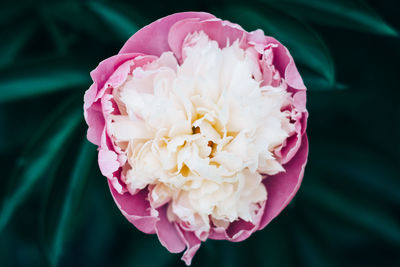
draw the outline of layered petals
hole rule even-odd
[[[157,234],[161,244],[174,254],[186,249],[182,259],[189,265],[200,244],[208,238],[238,242],[247,238],[254,232],[263,228],[286,207],[299,189],[307,160],[308,148],[306,129],[308,114],[306,107],[306,89],[289,51],[275,39],[264,35],[262,31],[247,32],[239,25],[216,18],[211,14],[199,12],[188,12],[174,14],[156,21],[140,30],[128,40],[118,54],[103,61],[91,74],[93,84],[84,95],[84,113],[88,128],[87,139],[99,147],[98,161],[102,174],[108,178],[109,187],[115,202],[123,215],[138,229],[149,234]]]

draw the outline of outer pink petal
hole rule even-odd
[[[117,171],[120,166],[120,165],[117,159],[117,155],[115,152],[105,149],[100,149],[99,152],[98,157],[98,161],[100,169],[102,174],[107,177],[112,176],[115,171]]]
[[[109,180],[109,187],[115,202],[121,212],[127,219],[130,222],[143,232],[153,234],[156,230],[156,224],[159,219],[157,212],[158,211],[152,210],[147,200],[147,190],[143,190],[132,196],[129,192],[122,194],[118,193],[111,184]]]
[[[159,220],[156,224],[156,232],[161,243],[165,247],[172,253],[177,253],[181,252],[185,249],[185,245],[184,241],[182,237],[176,228],[174,223],[169,222],[166,215],[167,205],[164,205],[158,209],[159,216]]]
[[[295,116],[291,119],[295,121],[294,127],[295,125],[295,130],[296,132],[286,140],[286,142],[285,146],[281,148],[282,149],[276,153],[281,157],[281,163],[284,164],[288,163],[296,154],[300,148],[302,141],[302,137],[305,132],[308,117],[308,113],[309,112],[306,111],[302,112],[297,112]],[[296,106],[296,98],[294,103],[296,111],[298,111],[298,108]],[[295,96],[300,93],[302,92],[300,90]],[[306,104],[304,103],[300,103],[300,105]]]
[[[112,102],[111,104],[112,95],[110,94],[112,88],[116,88],[124,82],[128,74],[133,68],[141,66],[152,61],[157,57],[151,56],[145,56],[135,53],[123,54],[111,57],[101,62],[96,69],[91,72],[93,83],[85,94],[84,105],[84,110],[85,118],[89,126],[87,135],[88,140],[99,146],[99,156],[98,160],[100,169],[103,175],[109,179],[116,190],[120,193],[126,192],[126,189],[119,179],[120,173],[118,170],[124,160],[115,149],[107,133],[106,124],[110,119],[110,115],[114,110]]]
[[[119,53],[134,53],[134,52],[147,54],[152,55],[160,56],[163,52],[171,50],[168,44],[168,34],[170,29],[172,25],[181,20],[192,18],[196,18],[202,20],[213,18],[216,17],[212,14],[201,12],[184,12],[182,13],[176,13],[160,19],[146,26],[137,32],[126,42],[122,48]]]
[[[288,85],[292,88],[296,90],[307,90],[298,71],[295,65],[294,61],[287,48],[284,46],[274,38],[270,37],[266,37],[266,42],[271,43],[278,44],[277,50],[274,50],[274,64],[281,74],[285,79]]]
[[[138,53],[128,53],[124,54],[119,54],[108,58],[99,63],[99,64],[90,74],[92,79],[94,83],[85,94],[85,101],[84,108],[86,109],[94,102],[99,98],[98,95],[99,90],[101,90],[107,81],[110,77],[117,69],[121,64],[130,59],[133,59],[138,56],[143,55]]]
[[[91,103],[92,102],[88,108],[84,110],[84,116],[86,121],[88,125],[87,137],[89,141],[93,143],[93,144],[100,145],[101,135],[105,125],[105,122],[104,117],[102,113],[101,103],[94,103],[90,100]],[[92,89],[95,85],[93,84],[90,89],[86,92],[85,97],[90,94],[94,94],[97,93],[96,90]],[[85,104],[89,102],[85,100]]]
[[[300,75],[295,64],[293,59],[289,53],[289,52],[286,48],[286,53],[288,54],[291,59],[285,70],[285,78],[289,86],[290,86],[293,88],[301,90],[305,90],[306,88]]]
[[[201,21],[198,19],[190,19],[182,20],[176,23],[172,26],[168,37],[168,41],[169,45],[176,56],[180,61],[182,56],[182,49],[183,43],[187,35],[190,33],[202,31],[206,33],[211,40],[217,41],[220,47],[225,47],[228,42],[232,43],[236,40],[246,37],[248,33],[242,29],[239,25],[232,23],[228,21],[223,21],[219,19],[214,18],[214,19],[205,20]]]
[[[105,120],[105,128],[107,140],[106,144],[102,143],[101,148],[107,145],[110,150],[117,152],[118,160],[120,162],[125,162],[123,158],[127,157],[121,153],[121,149],[117,146],[112,143],[110,136],[110,131],[109,131],[112,119],[111,120],[111,116],[116,114],[120,114],[117,106],[114,101],[114,97],[112,94],[113,88],[119,88],[126,80],[128,76],[135,68],[140,67],[149,63],[158,58],[156,57],[147,55],[143,56],[139,55],[141,56],[137,56],[133,59],[128,60],[123,63],[113,72],[104,85],[100,90],[98,90],[97,96],[98,100],[97,101],[101,103],[102,111],[103,116]]]
[[[242,241],[246,239],[254,232],[259,229],[262,218],[265,210],[266,202],[263,202],[262,205],[254,219],[254,223],[246,222],[242,220],[237,221],[232,223],[227,229],[221,228],[214,228],[210,234],[210,239],[223,240],[228,240],[234,242],[238,242]]]
[[[201,243],[200,239],[198,239],[194,233],[194,232],[185,231],[180,227],[176,223],[176,228],[181,237],[184,241],[186,245],[186,250],[182,257],[182,260],[189,266],[191,263],[192,259],[200,247]]]
[[[101,171],[103,175],[107,177],[111,183],[118,193],[122,194],[127,191],[125,184],[120,181],[120,176],[121,172],[120,168],[121,164],[118,158],[118,154],[113,150],[113,147],[106,133],[106,129],[104,127],[101,137],[99,148],[98,163]]]
[[[267,189],[268,195],[265,211],[261,220],[260,229],[264,228],[267,224],[279,214],[289,203],[299,189],[303,176],[308,154],[308,143],[307,136],[303,135],[300,148],[295,157],[288,163],[284,167],[286,172],[269,177],[268,177],[263,181]]]
[[[293,59],[286,47],[272,37],[264,36],[262,30],[258,30],[253,32],[249,33],[248,39],[250,44],[254,45],[257,51],[261,53],[267,45],[274,44],[278,46],[273,49],[274,54],[273,59],[273,64],[285,80],[288,86],[288,91],[293,93],[293,108],[292,112],[293,114],[291,119],[295,121],[295,127],[296,133],[287,139],[286,143],[277,153],[281,158],[281,163],[286,164],[294,157],[300,148],[302,140],[302,137],[305,131],[308,115],[306,108],[306,94],[305,92],[306,88],[296,67]]]
[[[295,65],[294,61],[287,48],[274,38],[267,36],[262,37],[262,31],[258,30],[250,33],[248,38],[250,43],[252,43],[256,45],[259,50],[261,46],[265,46],[268,44],[277,44],[278,46],[274,51],[274,61],[273,63],[279,72],[285,79],[287,83],[292,89],[299,90],[307,90],[298,71]]]
[[[102,89],[109,78],[120,65],[126,61],[134,58],[140,54],[122,54],[111,57],[101,62],[91,73],[93,83],[90,87],[85,93],[84,100],[84,113],[85,119],[89,127],[87,136],[89,141],[97,145],[101,145],[100,144],[101,135],[103,131],[105,122],[104,121],[104,117],[102,113],[101,104],[96,102],[99,98],[99,91]]]

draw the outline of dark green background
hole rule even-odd
[[[265,229],[252,235],[248,240],[238,243],[210,240],[204,243],[194,258],[192,266],[400,266],[400,77],[399,2],[386,0],[367,1],[347,0],[308,0],[186,1],[67,1],[3,1],[0,5],[0,241],[0,266],[182,266],[180,255],[170,254],[160,244],[154,235],[146,235],[137,230],[122,216],[112,200],[105,178],[101,176],[97,166],[95,146],[87,142],[85,136],[87,127],[83,120],[83,94],[90,84],[89,72],[102,60],[117,53],[127,38],[143,26],[163,16],[180,11],[206,11],[240,24],[247,30],[262,28],[266,34],[274,36],[290,49],[308,88],[310,156],[302,186],[291,204]]]

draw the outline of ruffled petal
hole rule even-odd
[[[274,38],[269,36],[263,36],[263,32],[260,30],[250,32],[248,37],[249,43],[253,44],[259,52],[263,52],[261,50],[268,45],[273,44],[277,45],[276,49],[274,49],[274,65],[279,72],[284,78],[287,83],[292,89],[296,90],[307,90],[300,75],[297,69],[294,61],[290,53],[287,48]]]
[[[115,152],[104,149],[100,149],[98,157],[98,161],[100,168],[101,171],[104,176],[108,177],[114,173],[116,171],[117,171],[120,166],[120,165],[117,159],[117,155]]]
[[[184,12],[170,15],[160,19],[146,26],[137,32],[131,37],[127,41],[122,48],[119,53],[144,53],[144,54],[160,56],[163,52],[170,51],[170,48],[168,44],[168,36],[171,26],[177,22],[186,19],[191,18],[195,18],[199,20],[203,20],[208,19],[216,17],[211,14],[203,12]]]
[[[156,224],[156,232],[161,243],[165,247],[172,253],[177,253],[182,252],[185,248],[185,242],[173,223],[169,222],[166,214],[167,204],[158,209],[159,216],[159,220]]]
[[[261,221],[265,211],[266,203],[265,201],[261,203],[261,206],[257,212],[256,216],[253,219],[253,223],[240,220],[234,222],[230,224],[228,228],[218,227],[214,227],[209,237],[210,239],[221,240],[228,240],[234,242],[239,242],[245,240],[255,231],[259,230]]]
[[[168,41],[169,45],[176,56],[181,62],[182,58],[182,47],[185,39],[187,35],[191,33],[203,31],[210,39],[218,42],[220,48],[226,47],[229,42],[231,44],[235,41],[239,39],[240,40],[249,34],[238,25],[228,21],[224,21],[216,18],[206,20],[194,19],[188,19],[182,20],[176,23],[172,26],[168,37]]]
[[[118,108],[120,103],[114,103],[118,97],[113,94],[113,90],[122,86],[135,68],[157,60],[165,52],[169,51],[170,58],[174,59],[166,61],[168,57],[161,58],[162,64],[176,71],[175,56],[180,64],[186,59],[186,47],[191,40],[187,35],[202,32],[214,41],[214,47],[224,48],[239,40],[235,45],[247,51],[251,50],[254,62],[260,61],[260,66],[254,65],[258,72],[256,81],[267,80],[264,85],[270,88],[282,87],[291,98],[290,103],[282,107],[293,125],[284,137],[289,136],[274,152],[279,166],[283,165],[285,171],[266,177],[260,186],[264,185],[268,193],[267,198],[258,199],[251,217],[245,215],[228,224],[211,221],[209,226],[207,216],[202,222],[207,224],[205,238],[222,239],[237,242],[246,239],[255,231],[263,228],[285,208],[297,192],[302,180],[308,153],[308,142],[305,132],[308,115],[306,107],[306,89],[289,51],[280,43],[272,37],[266,37],[261,30],[248,33],[236,24],[218,19],[211,14],[199,12],[188,12],[174,14],[158,20],[140,30],[127,41],[118,54],[101,62],[97,68],[91,72],[93,83],[84,96],[84,111],[85,119],[89,127],[87,135],[89,141],[99,146],[99,154],[98,161],[102,174],[108,178],[109,187],[115,202],[125,217],[140,230],[146,233],[156,233],[160,241],[170,252],[177,253],[187,248],[182,258],[188,266],[202,242],[193,228],[184,227],[179,220],[167,212],[171,196],[167,195],[154,202],[149,193],[153,184],[143,190],[137,189],[127,191],[125,172],[128,168],[124,164],[128,161],[125,150],[128,146],[119,147],[119,143],[128,142],[132,139],[145,139],[148,133],[144,127],[138,128],[137,124],[116,120],[117,116],[126,116],[125,108],[120,112]],[[210,154],[219,139],[207,130],[206,123],[194,126],[207,135],[212,142],[205,142],[207,150],[201,150],[202,142],[193,142],[192,149],[205,157]],[[269,46],[274,48],[267,52],[272,54],[263,58],[264,53]],[[201,173],[187,161],[185,166]],[[221,160],[221,154],[215,154],[215,159]],[[187,109],[185,101],[180,109]],[[183,101],[177,97],[174,101]],[[115,136],[120,142],[116,143]],[[160,153],[166,151],[158,149]],[[197,105],[203,103],[198,101]],[[192,222],[197,222],[198,218]]]
[[[130,222],[142,232],[152,234],[156,232],[156,224],[159,220],[158,216],[158,212],[156,210],[152,210],[147,200],[146,199],[148,194],[147,190],[143,190],[134,195],[127,192],[123,194],[117,192],[109,180],[109,187],[115,202],[121,212],[127,219]]]
[[[176,226],[177,230],[181,237],[184,241],[186,246],[186,250],[182,256],[182,260],[189,266],[191,263],[192,259],[197,251],[200,247],[202,241],[198,238],[196,236],[193,232],[186,231],[181,228],[176,224]]]
[[[308,140],[306,135],[303,135],[300,148],[295,157],[284,166],[286,172],[265,178],[264,183],[268,192],[268,198],[263,216],[260,225],[260,229],[264,228],[267,224],[277,216],[290,202],[298,190],[302,181],[305,167],[307,162],[308,150]]]
[[[103,89],[104,94],[104,86],[107,81],[110,77],[116,71],[118,67],[126,61],[135,58],[141,54],[135,53],[129,54],[122,54],[111,57],[101,62],[91,73],[93,83],[90,87],[85,93],[84,100],[84,116],[86,121],[89,126],[87,136],[89,141],[97,145],[101,144],[100,143],[101,135],[103,131],[105,124],[104,115],[103,117],[101,104],[96,101],[103,95],[98,93]]]

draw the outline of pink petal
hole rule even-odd
[[[169,45],[176,56],[180,61],[182,57],[182,49],[183,43],[187,35],[190,33],[202,31],[206,33],[211,40],[217,41],[220,47],[226,47],[227,43],[232,43],[236,40],[246,37],[248,33],[242,29],[239,25],[231,23],[228,21],[223,21],[219,19],[211,19],[202,21],[198,19],[187,19],[179,21],[172,26],[168,37],[168,41]]]
[[[99,63],[99,64],[90,74],[94,83],[90,88],[89,91],[94,91],[96,92],[95,96],[97,97],[90,99],[94,101],[99,98],[98,95],[99,90],[103,88],[105,84],[112,74],[116,71],[119,66],[128,60],[133,59],[138,56],[140,56],[143,54],[135,53],[130,53],[128,54],[119,54],[108,58]],[[93,103],[85,101],[85,110]],[[94,92],[87,92],[93,97]]]
[[[137,32],[126,42],[122,48],[119,53],[144,53],[144,54],[160,56],[164,51],[170,51],[170,48],[168,44],[168,34],[172,25],[181,20],[191,18],[196,18],[202,20],[213,18],[215,17],[211,14],[202,12],[185,12],[181,13],[176,13],[160,19],[146,26]]]
[[[176,224],[176,228],[181,237],[184,241],[186,245],[186,250],[182,257],[182,260],[185,261],[186,265],[190,265],[193,258],[199,248],[200,248],[201,242],[196,236],[193,232],[185,231],[182,229]]]
[[[306,92],[304,91],[298,91],[300,92],[295,93],[293,97],[294,106],[295,106],[298,111],[303,112],[307,112],[306,107]]]
[[[135,55],[134,57],[126,59],[127,60],[119,62],[114,68],[113,72],[109,75],[107,79],[103,84],[103,86],[98,88],[98,92],[95,100],[100,99],[106,93],[107,89],[112,88],[116,88],[124,83],[129,73],[137,67],[141,67],[151,62],[158,57],[153,56],[131,53],[133,54],[125,54],[128,55]],[[119,56],[121,55],[116,55]]]
[[[273,43],[278,45],[277,49],[274,50],[274,62],[273,62],[275,66],[278,70],[280,74],[284,77],[286,81],[289,86],[296,90],[307,90],[298,71],[296,67],[293,59],[287,48],[280,43],[280,42],[275,39],[271,37],[266,37],[266,43]]]
[[[295,121],[294,127],[295,125],[295,134],[289,137],[286,141],[286,145],[277,153],[281,158],[281,164],[285,164],[291,160],[296,154],[300,148],[302,141],[302,137],[306,130],[306,126],[308,117],[308,113],[306,109],[305,104],[306,99],[304,98],[305,92],[303,91],[299,91],[294,95],[293,104],[296,111],[296,115],[291,119]],[[298,94],[300,94],[298,98],[295,96]]]
[[[118,193],[122,194],[127,191],[125,184],[120,180],[121,174],[121,164],[119,159],[119,155],[113,150],[113,146],[111,143],[110,138],[106,133],[106,129],[103,129],[100,142],[99,149],[98,161],[100,169],[103,175],[107,177]]]
[[[109,180],[109,187],[115,202],[121,212],[127,219],[130,222],[141,231],[151,234],[155,233],[156,225],[158,220],[156,211],[152,210],[147,200],[147,190],[143,190],[134,195],[127,192],[123,194],[118,193],[114,188],[114,187]]]
[[[103,149],[102,148],[99,152],[98,157],[98,161],[100,169],[103,175],[107,177],[112,176],[112,174],[116,171],[117,171],[120,166],[120,165],[117,159],[117,155],[115,152]]]
[[[168,221],[166,213],[167,205],[164,205],[158,209],[159,216],[159,220],[156,224],[156,232],[161,243],[165,247],[172,253],[177,253],[182,252],[185,248],[185,244],[182,237],[178,232],[174,224]]]
[[[100,143],[101,135],[103,131],[105,124],[104,118],[102,114],[102,109],[101,104],[96,102],[99,98],[99,92],[104,86],[106,82],[109,78],[120,65],[126,61],[134,58],[141,54],[121,54],[109,58],[103,61],[91,72],[91,76],[93,80],[93,83],[90,87],[85,93],[84,100],[84,116],[86,121],[89,126],[87,136],[89,141],[97,145],[101,144]]]
[[[281,150],[279,153],[281,157],[281,164],[285,164],[287,163],[295,156],[301,145],[301,139],[302,139],[300,131],[296,131],[296,133],[288,138],[287,137],[286,144]],[[297,126],[298,125],[300,124],[296,122]]]
[[[105,125],[104,116],[103,116],[100,103],[96,103],[92,105],[91,104],[90,109],[89,109],[84,112],[86,123],[87,121],[88,126],[87,137],[90,142],[99,146],[100,145],[101,135],[104,129]]]
[[[228,240],[234,242],[238,242],[242,241],[246,239],[254,232],[258,230],[265,210],[266,202],[263,202],[259,210],[258,211],[253,223],[248,222],[241,220],[236,221],[230,224],[230,226],[226,229],[217,227],[213,228],[210,234],[210,239],[221,240]]]
[[[295,64],[293,59],[290,55],[288,49],[287,51],[288,55],[290,56],[291,60],[287,66],[285,72],[285,79],[288,85],[292,87],[293,88],[300,90],[306,90],[306,88],[300,75]]]
[[[248,39],[251,44],[255,45],[256,49],[260,51],[260,47],[265,46],[269,44],[275,44],[279,46],[274,49],[274,65],[281,75],[283,77],[284,77],[288,85],[296,91],[299,90],[307,90],[298,71],[295,65],[294,61],[287,48],[274,38],[267,36],[262,37],[262,31],[255,31],[250,33],[249,34]]]
[[[260,224],[260,229],[264,228],[267,224],[279,214],[289,203],[299,189],[303,176],[308,154],[308,143],[307,136],[303,135],[300,149],[292,160],[284,166],[286,172],[269,177],[268,177],[263,181],[267,189],[268,195],[265,211]]]

